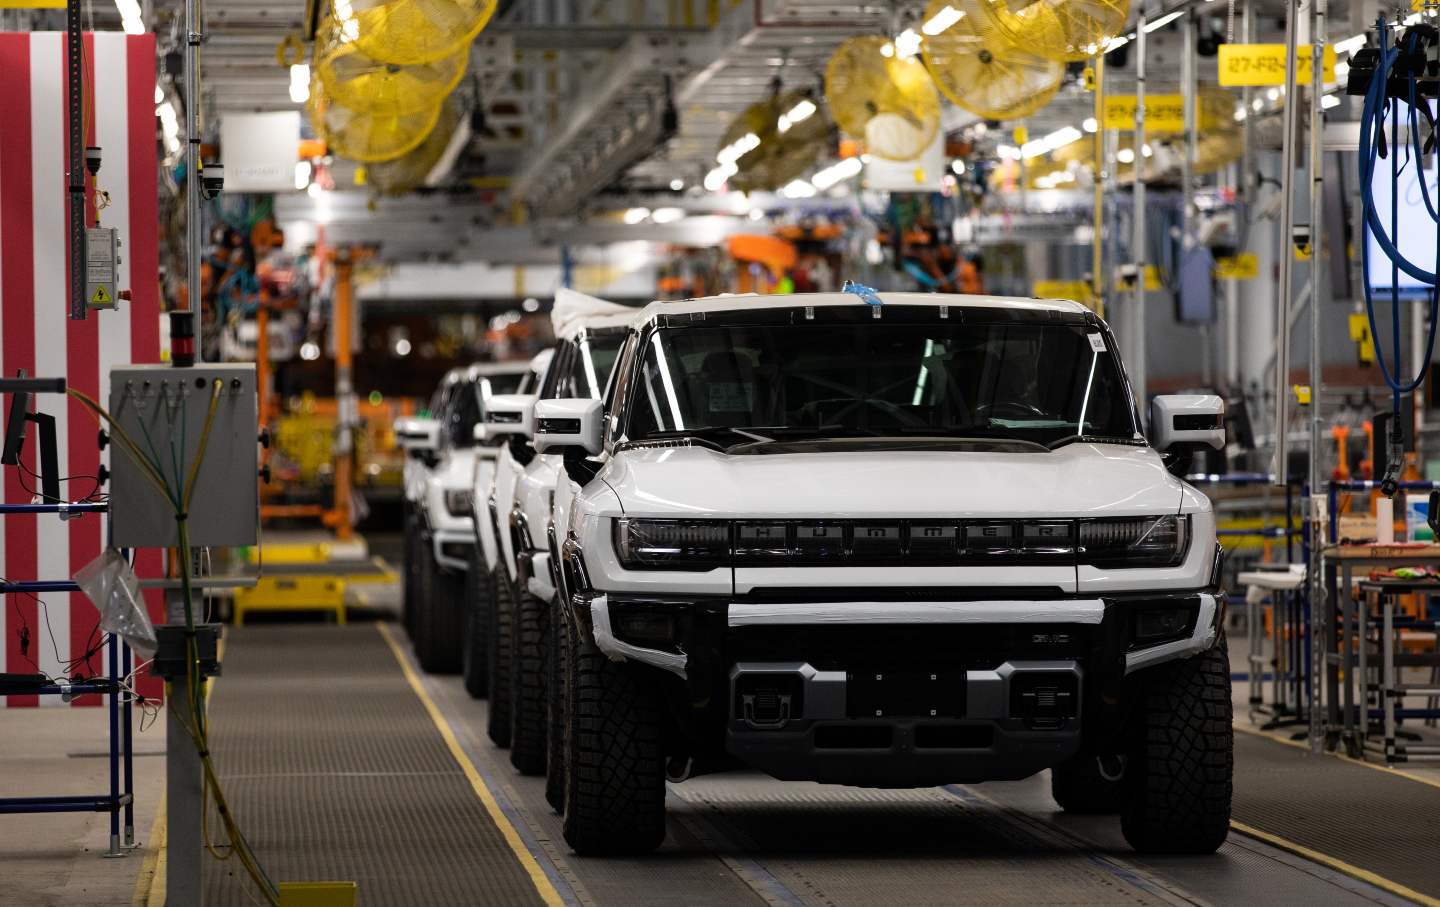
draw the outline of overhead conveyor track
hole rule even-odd
[[[1440,833],[1420,819],[1440,804],[1440,787],[1249,735],[1237,735],[1235,820],[1262,833],[1258,838],[1235,833],[1216,857],[1144,857],[1126,850],[1114,818],[1058,814],[1043,775],[1019,783],[892,791],[778,782],[748,772],[704,776],[670,788],[668,841],[655,856],[637,859],[585,859],[574,856],[560,838],[560,820],[544,802],[543,779],[517,776],[485,738],[485,704],[469,698],[457,679],[421,675],[402,645],[392,647],[376,624],[257,626],[230,631],[225,671],[212,700],[214,741],[228,788],[257,850],[279,878],[358,879],[363,904],[538,904],[837,905],[1009,902],[1094,904],[1267,903],[1394,904],[1440,896],[1440,867],[1424,855],[1440,852]],[[223,863],[206,862],[207,903],[245,905],[247,896]]]

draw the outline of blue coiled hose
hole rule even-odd
[[[1399,193],[1399,101],[1390,98],[1391,139],[1389,152],[1392,178],[1390,228],[1388,233],[1374,204],[1371,186],[1380,144],[1383,140],[1386,115],[1386,91],[1392,68],[1401,55],[1400,47],[1389,47],[1389,32],[1383,16],[1378,21],[1379,55],[1376,68],[1365,96],[1360,129],[1359,161],[1362,208],[1366,223],[1377,244],[1391,261],[1392,343],[1393,374],[1378,344],[1376,350],[1376,359],[1387,385],[1392,391],[1393,412],[1399,417],[1401,395],[1413,392],[1424,380],[1425,368],[1433,354],[1440,303],[1436,272],[1428,271],[1406,258],[1390,238],[1398,231]],[[1399,271],[1429,286],[1429,327],[1425,355],[1413,380],[1401,380],[1402,356],[1400,344]],[[1423,166],[1417,114],[1417,81],[1413,73],[1408,79],[1410,141],[1417,169]],[[1363,285],[1367,316],[1372,337],[1378,337],[1373,297],[1369,281],[1369,244],[1362,242]],[[1440,222],[1423,173],[1419,175],[1422,198],[1429,216]],[[1440,270],[1440,229],[1437,229],[1436,266]],[[1415,42],[1414,36],[1407,34],[1405,40]]]

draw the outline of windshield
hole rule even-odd
[[[616,331],[590,337],[580,343],[583,387],[576,389],[582,392],[576,396],[587,396],[592,399],[600,399],[604,392],[625,337],[623,332]]]
[[[630,441],[720,428],[743,442],[740,430],[754,433],[752,438],[932,436],[1016,440],[1049,445],[1081,435],[1131,440],[1135,435],[1131,403],[1114,358],[1097,329],[1083,325],[1007,320],[986,323],[959,318],[931,323],[818,323],[665,327],[651,333],[643,351],[626,433]]]
[[[479,381],[479,387],[482,399],[487,399],[493,395],[508,394],[520,392],[522,384],[528,373],[523,372],[501,373],[482,376]]]

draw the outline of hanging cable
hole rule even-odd
[[[1381,483],[1382,494],[1394,496],[1403,464],[1402,396],[1412,393],[1423,383],[1435,346],[1437,322],[1440,318],[1440,290],[1436,276],[1440,269],[1440,216],[1430,195],[1424,161],[1426,147],[1433,150],[1437,126],[1429,107],[1429,99],[1421,97],[1418,87],[1426,66],[1427,44],[1440,43],[1440,33],[1427,26],[1408,28],[1395,47],[1390,46],[1390,33],[1383,15],[1377,19],[1378,48],[1365,56],[1374,66],[1364,100],[1360,127],[1359,162],[1362,210],[1366,226],[1377,245],[1391,263],[1391,350],[1388,364],[1382,346],[1377,344],[1375,358],[1391,394],[1392,418],[1387,441],[1387,463]],[[1436,224],[1435,271],[1429,271],[1407,258],[1394,242],[1399,235],[1400,121],[1400,100],[1391,76],[1401,79],[1408,110],[1406,156],[1413,159],[1425,211]],[[1429,324],[1423,360],[1414,364],[1415,378],[1405,373],[1401,346],[1400,297],[1400,272],[1427,286]],[[1373,198],[1373,183],[1377,160],[1389,158],[1391,191],[1388,230]],[[1368,322],[1372,337],[1379,337],[1371,282],[1369,242],[1362,244],[1363,289]],[[1425,147],[1420,143],[1419,124],[1421,107],[1432,134]],[[1387,114],[1391,130],[1387,148],[1385,134]]]

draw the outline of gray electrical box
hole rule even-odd
[[[108,409],[120,427],[150,458],[158,462],[167,485],[178,493],[197,455],[215,379],[221,380],[219,401],[187,515],[192,547],[254,545],[258,537],[258,440],[256,367],[249,364],[201,364],[186,368],[157,365],[131,365],[112,369]],[[116,547],[172,547],[179,544],[174,506],[155,488],[128,454],[112,441],[110,454],[112,542]]]
[[[85,298],[90,309],[112,309],[116,307],[118,294],[118,266],[120,262],[118,229],[101,227],[86,229],[86,281]]]

